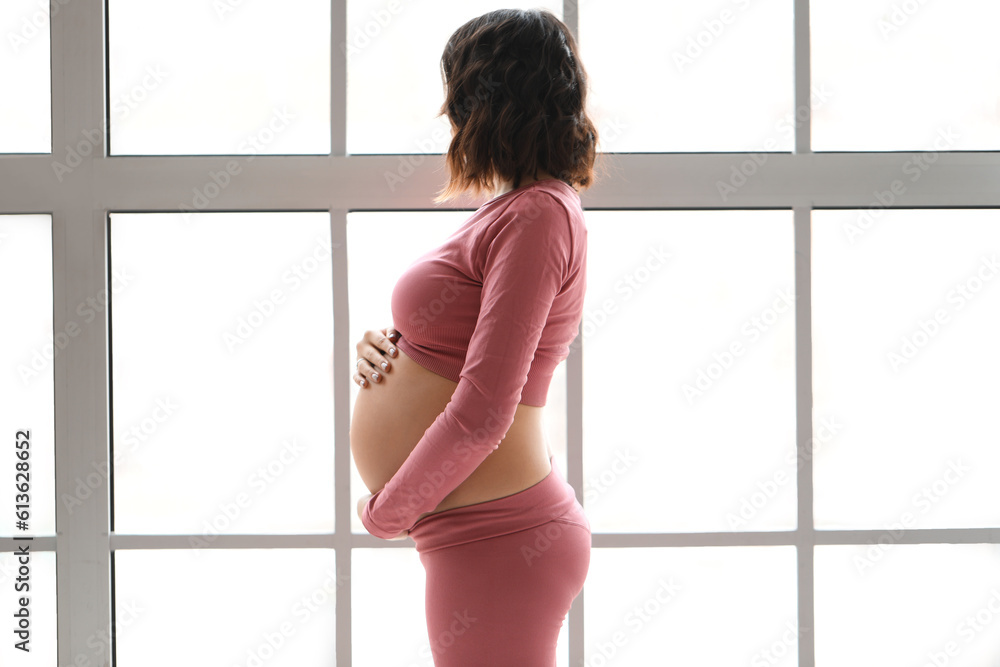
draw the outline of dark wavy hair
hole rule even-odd
[[[597,130],[586,113],[587,77],[573,37],[564,23],[547,10],[506,9],[489,12],[464,24],[451,35],[440,60],[446,95],[439,115],[447,115],[454,133],[446,157],[451,179],[435,200],[446,201],[468,191],[477,196],[490,192],[501,181],[511,181],[516,189],[525,175],[537,178],[541,169],[579,190],[593,185]]]

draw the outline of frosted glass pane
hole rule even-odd
[[[812,147],[818,151],[967,150],[996,150],[1000,145],[1000,82],[994,74],[1000,67],[1000,52],[995,47],[995,27],[1000,21],[1000,5],[993,0],[952,0],[943,3],[920,0],[811,0],[812,78],[825,81],[836,94],[813,116]]]
[[[47,215],[2,215],[0,219],[0,303],[3,309],[4,324],[0,329],[0,365],[4,370],[0,378],[0,431],[2,435],[4,460],[9,462],[0,476],[0,496],[8,506],[8,519],[0,522],[0,536],[55,535],[54,448],[54,360],[74,339],[87,324],[86,315],[75,309],[65,329],[54,335],[53,318],[52,245],[51,217]],[[15,479],[15,451],[28,451],[30,507],[27,530],[15,530],[15,484],[25,481]],[[84,487],[80,492],[71,494],[89,497],[89,488]],[[27,447],[15,449],[15,440],[27,443]],[[77,506],[74,499],[67,502],[70,513]]]
[[[15,590],[15,585],[23,585],[23,579],[18,583],[20,563],[18,557],[11,553],[0,553],[0,609],[9,628],[4,632],[7,636],[0,646],[0,664],[21,667],[57,667],[56,577],[56,557],[54,552],[41,552],[30,550],[29,591]],[[16,617],[22,609],[21,598],[29,597],[27,608],[29,625],[27,637],[17,634],[21,619]],[[15,648],[15,644],[26,640],[28,652]]]
[[[584,505],[595,532],[774,530],[795,528],[794,263],[792,215],[787,211],[734,211],[621,212],[589,211],[588,285],[583,326],[584,372]],[[646,337],[635,355],[628,351],[637,334]]]
[[[911,528],[1000,526],[1000,452],[993,437],[1000,390],[995,380],[1000,370],[1000,352],[996,345],[1000,324],[1000,262],[1000,214],[995,210],[975,210],[814,211],[812,241],[814,416],[839,424],[837,438],[816,454],[814,463],[815,519],[817,528],[880,528],[899,523]]]
[[[351,345],[351,361],[356,360],[355,345],[368,329],[379,330],[392,325],[391,296],[394,286],[403,272],[424,253],[442,244],[472,213],[468,211],[441,211],[437,212],[354,212],[348,214],[347,234]],[[566,370],[564,361],[554,371],[544,412],[546,434],[560,470],[566,471]],[[369,493],[352,461],[351,472],[352,488],[351,497],[356,499]],[[352,532],[368,534],[356,512],[352,512]],[[351,415],[359,392],[365,390],[351,380]],[[378,264],[375,269],[368,260],[373,257],[377,252]],[[392,381],[391,369],[387,381]]]
[[[257,154],[329,153],[330,144],[330,3],[319,0],[256,0],[252,2],[181,0],[165,3],[154,0],[109,0],[109,112],[112,154],[241,154],[249,161]]]
[[[217,534],[330,532],[333,528],[333,421],[331,248],[329,214],[325,213],[217,213],[192,215],[189,222],[181,214],[111,214],[112,302],[112,376],[115,530],[122,533],[195,533],[210,543]]]
[[[907,665],[918,667],[993,667],[1000,650],[1000,545],[895,545],[891,539],[881,546],[816,546],[815,555],[816,667]]]
[[[347,41],[338,47],[346,54],[348,79],[347,104],[347,153],[444,153],[450,140],[450,125],[445,117],[435,118],[444,100],[440,58],[449,37],[464,23],[489,11],[505,8],[547,9],[562,18],[562,0],[542,0],[538,2],[498,2],[494,0],[468,0],[461,2],[438,2],[431,0],[347,0]]]
[[[51,103],[49,3],[36,0],[5,0],[0,6],[0,33],[3,37],[4,46],[0,50],[0,90],[5,101],[0,106],[0,153],[49,153],[51,149]]]
[[[642,549],[615,548],[593,549],[585,591],[585,657],[587,665],[768,665],[787,667],[797,666],[796,563],[794,547],[772,547],[650,548]]]
[[[415,549],[395,549],[352,549],[352,662],[357,665],[378,665],[382,667],[433,667],[433,661],[424,608],[426,576]],[[557,667],[568,667],[568,623],[564,622],[557,646]],[[386,628],[392,628],[392,641],[386,641]]]
[[[335,667],[335,590],[346,583],[346,577],[337,577],[333,549],[289,549],[207,550],[157,550],[117,551],[114,555],[114,602],[117,620],[130,619],[128,624],[120,623],[116,639],[116,667],[174,667],[182,664],[284,667]]]
[[[793,88],[793,3],[788,0],[729,0],[649,2],[645,0],[591,0],[580,3],[580,54],[589,74],[602,150],[618,152],[699,151],[790,151],[794,145]]]

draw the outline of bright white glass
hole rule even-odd
[[[580,0],[580,54],[590,78],[593,111],[600,135],[600,148],[606,152],[791,151],[794,144],[793,6],[791,0],[672,0],[654,3],[643,0]]]
[[[817,429],[821,419],[838,423],[837,433],[816,453],[814,467],[816,528],[882,528],[896,524],[912,528],[987,527],[1000,525],[1000,451],[992,437],[1000,394],[996,379],[1000,366],[996,332],[1000,329],[1000,214],[997,210],[872,210],[814,211],[812,270],[814,412]]]
[[[5,0],[0,7],[0,34],[4,43],[0,50],[0,87],[4,100],[0,107],[0,153],[47,153],[51,151],[51,104],[49,3],[35,0]]]
[[[111,214],[112,303],[112,388],[115,484],[115,530],[122,533],[194,533],[209,544],[218,533],[311,533],[333,531],[333,473],[332,282],[329,214],[324,213],[194,213],[187,222],[182,214]],[[342,257],[340,248],[332,248],[333,257]]]
[[[996,150],[1000,145],[1000,83],[993,74],[1000,69],[1000,52],[994,47],[996,26],[1000,20],[1000,5],[992,0],[951,0],[945,3],[922,0],[812,0],[810,9],[812,78],[825,81],[833,92],[830,101],[813,117],[812,148],[818,151],[969,150]]]
[[[198,551],[176,550],[137,550],[117,551],[114,556],[114,601],[117,625],[115,664],[121,667],[172,667],[185,664],[285,667],[335,667],[335,599],[337,587],[346,584],[346,578],[337,576],[333,549],[219,549]]]
[[[240,154],[248,161],[256,154],[329,153],[330,146],[330,3],[319,0],[256,0],[252,2],[185,0],[164,3],[153,0],[109,0],[109,108],[112,154]]]
[[[353,549],[352,554],[352,650],[354,664],[393,667],[433,667],[433,663],[424,607],[426,576],[415,549]],[[564,622],[557,644],[557,667],[568,667],[568,624]],[[386,628],[392,628],[392,641],[386,641]],[[442,638],[434,638],[439,644]]]
[[[644,548],[593,548],[585,590],[585,657],[587,665],[768,665],[790,667],[797,665],[798,646],[795,548],[786,546],[774,547]]]
[[[413,0],[347,0],[347,41],[338,46],[347,57],[348,71],[347,112],[347,152],[357,154],[390,153],[444,153],[450,140],[450,125],[445,117],[436,117],[444,100],[440,58],[449,37],[464,23],[489,11],[504,8],[545,8],[562,18],[562,2],[558,0],[543,0],[536,2],[497,2],[493,0],[470,0],[444,3]]]
[[[14,590],[19,576],[18,569],[21,565],[13,553],[0,553],[0,606],[7,625],[5,641],[0,644],[0,664],[21,667],[57,667],[56,576],[56,560],[54,552],[42,552],[31,550],[30,555],[30,591]],[[20,599],[28,596],[29,630],[28,652],[15,648],[15,642],[21,642],[24,638],[14,634],[18,620],[13,616],[21,610]],[[101,639],[96,637],[91,640],[96,654]]]
[[[596,532],[686,532],[794,529],[795,525],[795,486],[794,257],[792,216],[790,211],[632,211],[589,211],[587,217],[589,233],[588,282],[583,329],[584,369],[584,506]],[[645,340],[631,353],[637,335]]]
[[[66,328],[55,334],[53,328],[52,239],[50,215],[2,215],[0,219],[0,301],[3,305],[4,323],[0,331],[0,364],[5,370],[0,379],[0,429],[3,436],[3,457],[10,463],[0,478],[0,498],[6,499],[10,515],[0,525],[0,536],[55,535],[54,476],[54,361],[73,341],[87,323],[86,315],[75,309]],[[15,529],[15,433],[29,429],[30,517],[25,531]],[[63,498],[70,512],[89,496],[90,489],[85,484],[78,494],[75,489]],[[106,478],[97,478],[94,484],[103,487]]]
[[[380,330],[392,325],[391,294],[400,275],[422,254],[442,244],[473,213],[469,211],[439,211],[435,212],[353,212],[348,214],[347,236],[348,246],[350,325],[352,346],[363,337],[365,330]],[[548,437],[556,463],[566,473],[566,388],[565,361],[554,370],[544,414]],[[352,462],[351,470],[352,490],[351,497],[357,499],[369,492]],[[352,512],[352,532],[367,533],[356,512]],[[351,415],[361,387],[351,381]],[[379,259],[379,269],[374,271],[368,260],[376,255]]]
[[[415,549],[352,549],[352,558],[352,660],[355,665],[378,665],[388,667],[433,667],[424,608],[425,573]],[[385,634],[391,628],[391,641]]]
[[[815,589],[816,667],[907,665],[918,667],[985,667],[995,665],[1000,645],[1000,545],[896,544],[890,537],[882,546],[818,546],[815,550]]]

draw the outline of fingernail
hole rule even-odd
[[[384,361],[380,363],[383,370],[386,370],[388,366],[387,362]]]
[[[360,385],[363,387],[367,386],[366,385],[366,381],[365,379],[361,379],[360,381]]]
[[[378,381],[379,379],[379,375],[377,372],[373,372],[371,375],[373,381]]]
[[[390,347],[388,351],[390,355],[391,355],[395,356],[396,352],[396,350],[394,347]]]

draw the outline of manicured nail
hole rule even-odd
[[[388,363],[384,361],[380,363],[383,370],[386,370],[388,366]]]
[[[388,351],[389,354],[395,356],[396,354],[396,350],[394,347],[390,347]]]
[[[366,385],[366,380],[362,378],[360,381],[360,385],[363,387],[367,386]]]
[[[372,379],[377,382],[379,379],[379,375],[377,372],[373,372],[371,375]]]

